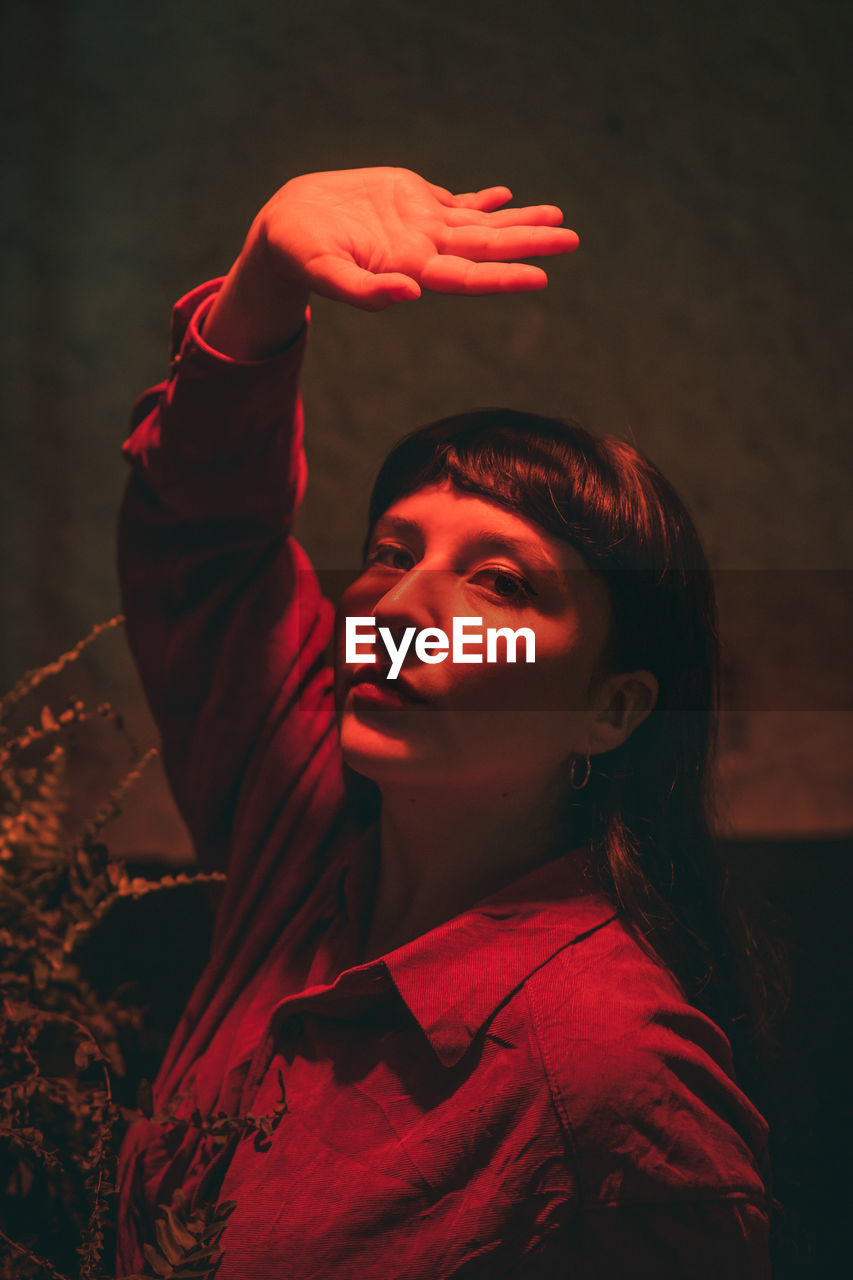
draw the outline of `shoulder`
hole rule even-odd
[[[603,1204],[658,1201],[672,1197],[743,1196],[763,1202],[767,1131],[765,1121],[735,1084],[729,1044],[719,1027],[688,1003],[673,976],[644,952],[627,926],[618,918],[577,943],[561,950],[524,984],[535,1038],[555,1106],[587,1201]]]

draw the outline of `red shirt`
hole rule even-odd
[[[553,1277],[759,1280],[767,1276],[766,1123],[734,1083],[730,1048],[719,1028],[688,1004],[673,976],[648,958],[593,877],[582,850],[568,851],[422,936],[369,963],[358,964],[378,871],[378,829],[361,824],[347,802],[327,662],[333,615],[304,552],[288,532],[306,480],[298,381],[306,329],[281,354],[263,362],[237,363],[208,348],[199,329],[220,281],[193,290],[174,309],[172,378],[140,398],[124,453],[132,468],[120,515],[119,570],[129,641],[160,733],[167,776],[204,868],[228,868],[228,883],[216,918],[211,955],[154,1083],[157,1107],[183,1093],[178,1113],[264,1115],[288,1105],[267,1141],[247,1135],[224,1146],[195,1130],[140,1121],[121,1148],[119,1275],[144,1268],[141,1242],[153,1239],[157,1209],[181,1185],[191,1199],[234,1199],[217,1280],[420,1280]]]

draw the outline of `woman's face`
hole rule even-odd
[[[462,492],[447,481],[426,486],[394,503],[375,525],[363,571],[341,598],[336,617],[335,695],[343,757],[352,768],[379,784],[476,788],[540,786],[566,779],[569,760],[590,748],[593,701],[610,624],[609,598],[603,579],[589,571],[577,551],[529,519],[483,497]],[[535,661],[526,662],[524,640],[519,637],[515,663],[508,662],[505,641],[497,640],[496,661],[487,662],[487,628],[529,628],[535,635]],[[416,635],[425,628],[439,628],[451,640],[451,651],[441,662],[429,663],[415,653]],[[481,625],[468,624],[468,635],[483,633],[483,644],[468,643],[466,654],[483,656],[481,663],[452,660],[453,618],[481,618]],[[374,625],[360,624],[361,634],[375,633],[375,640],[358,644],[359,659],[346,661],[346,617],[375,618]],[[415,628],[395,681],[385,675],[393,660],[378,628],[387,627],[397,647],[407,628]],[[400,695],[404,680],[411,696]]]

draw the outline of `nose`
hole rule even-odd
[[[395,641],[399,642],[406,628],[414,626],[418,632],[427,627],[437,627],[447,630],[448,608],[448,597],[450,589],[449,575],[446,571],[416,567],[408,570],[376,601],[371,611],[376,620],[376,627],[383,626],[389,629]]]

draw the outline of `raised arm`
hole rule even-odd
[[[124,453],[133,470],[122,503],[119,537],[119,571],[128,637],[161,736],[166,774],[204,866],[225,866],[238,826],[241,849],[250,850],[289,804],[294,813],[282,828],[291,849],[308,808],[333,807],[341,798],[330,672],[323,663],[334,614],[289,527],[307,481],[297,383],[304,342],[306,307],[312,292],[371,311],[418,296],[422,289],[468,294],[539,289],[548,281],[543,270],[514,258],[568,252],[578,243],[555,206],[503,209],[511,194],[503,186],[457,197],[404,169],[377,168],[303,175],[285,184],[255,217],[242,250],[226,279],[201,287],[179,303],[174,317],[172,377],[140,399]]]
[[[303,551],[288,533],[306,482],[298,376],[305,343],[305,330],[277,357],[257,364],[235,362],[210,349],[201,330],[222,283],[213,280],[179,301],[173,315],[173,371],[169,381],[149,390],[135,406],[132,431],[122,450],[131,468],[119,515],[118,570],[127,636],[160,735],[165,770],[178,807],[189,828],[200,864],[224,869],[230,852],[238,804],[266,754],[278,752],[282,799],[308,766],[318,738],[332,730],[324,683],[323,653],[333,618]],[[274,799],[250,787],[253,810],[263,822]],[[313,743],[297,731],[309,694],[317,712],[309,721]],[[286,721],[290,730],[284,736],[273,731]]]
[[[310,292],[370,311],[380,311],[395,303],[417,298],[423,290],[470,295],[537,290],[548,284],[544,270],[512,259],[566,253],[578,247],[578,235],[562,226],[562,210],[552,205],[500,209],[512,196],[504,186],[456,196],[407,169],[379,167],[302,175],[285,184],[260,211],[209,318],[205,334],[212,345],[238,359],[260,359],[280,349],[298,330]]]

